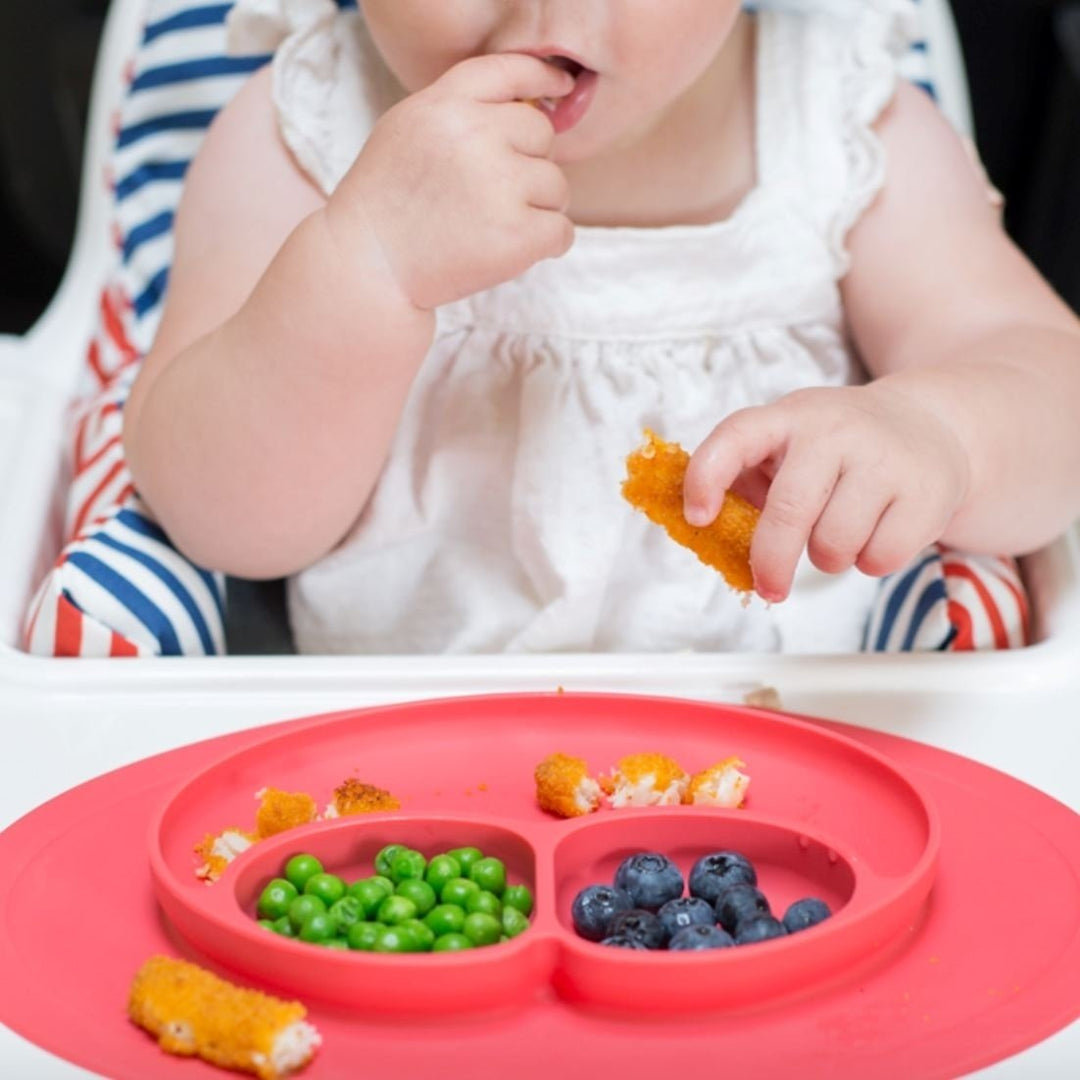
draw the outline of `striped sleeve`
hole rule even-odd
[[[1031,624],[1028,598],[1016,559],[974,555],[935,545],[906,569],[883,580],[867,626],[863,651],[878,652],[963,651],[999,650],[1022,647],[1031,643]]]

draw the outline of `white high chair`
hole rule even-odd
[[[1080,554],[1073,534],[1024,561],[1037,619],[1038,644],[1012,653],[830,656],[605,655],[422,657],[235,657],[129,662],[40,659],[19,651],[20,622],[32,589],[59,548],[60,451],[68,422],[66,412],[96,315],[98,291],[110,261],[109,198],[101,179],[112,137],[109,119],[123,92],[123,69],[140,36],[144,0],[114,0],[101,49],[93,95],[77,238],[63,283],[45,315],[24,339],[0,339],[0,715],[5,728],[5,750],[0,755],[0,828],[53,795],[106,770],[195,740],[293,716],[404,699],[474,693],[566,689],[638,692],[734,701],[767,687],[776,688],[785,707],[923,740],[1006,770],[1076,807],[1080,805],[1080,783],[1073,763],[1080,755],[1080,726],[1073,717],[1080,688]],[[945,114],[966,134],[972,129],[958,46],[945,0],[923,0],[935,90]],[[1074,1025],[1034,1049],[981,1074],[998,1078],[1069,1075],[1080,1057],[1080,1025]],[[0,1075],[73,1078],[91,1075],[45,1054],[0,1026]],[[915,57],[910,77],[925,78]]]

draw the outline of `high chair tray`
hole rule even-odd
[[[477,1075],[576,1076],[633,1067],[635,1075],[663,1075],[712,1060],[765,1077],[954,1077],[1027,1048],[1078,1017],[1080,1006],[1080,818],[1032,788],[963,758],[895,737],[761,711],[662,699],[569,694],[474,698],[412,704],[297,721],[196,744],[106,775],[53,800],[0,835],[0,1020],[55,1054],[112,1077],[218,1076],[210,1066],[167,1057],[122,1015],[132,974],[154,952],[187,956],[232,978],[304,1000],[325,1044],[304,1076],[339,1077],[361,1062],[405,1078],[437,1076],[448,1061],[469,1062]],[[254,893],[285,855],[304,848],[348,864],[396,837],[420,847],[482,841],[535,889],[537,905],[532,928],[507,944],[454,957],[343,955],[269,936],[250,916]],[[577,887],[609,876],[623,854],[653,848],[668,852],[683,869],[702,851],[742,845],[758,861],[762,887],[777,908],[811,890],[834,904],[834,919],[788,939],[693,957],[624,952],[576,939],[567,912]],[[692,771],[737,753],[753,778],[745,810],[671,807],[603,811],[568,822],[546,817],[533,804],[532,767],[553,750],[582,754],[597,773],[630,752],[661,750]],[[388,788],[402,799],[401,811],[316,824],[263,841],[241,856],[212,887],[197,881],[192,846],[206,833],[251,823],[256,791],[268,785],[309,792],[321,801],[349,774]]]

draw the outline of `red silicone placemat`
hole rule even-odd
[[[306,1074],[315,1080],[375,1069],[396,1077],[429,1077],[472,1067],[476,1075],[577,1076],[631,1069],[636,1076],[666,1075],[712,1062],[759,1077],[926,1078],[957,1076],[1033,1044],[1076,1018],[1080,1010],[1080,819],[1063,806],[1012,779],[961,758],[902,739],[830,725],[889,757],[927,792],[941,813],[942,841],[938,877],[922,922],[890,958],[840,984],[776,1006],[703,1018],[628,1019],[570,1007],[552,998],[516,1011],[444,1021],[366,1021],[350,1013],[314,1005],[310,1015],[325,1037],[325,1046]],[[220,1076],[202,1063],[165,1058],[148,1037],[125,1022],[123,1009],[131,974],[151,952],[180,953],[153,901],[146,851],[146,824],[178,785],[225,755],[290,728],[282,725],[185,748],[103,777],[43,806],[0,836],[0,1020],[49,1050],[111,1077]]]

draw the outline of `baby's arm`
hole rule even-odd
[[[125,445],[136,484],[177,546],[198,564],[248,577],[286,575],[316,560],[340,540],[361,510],[377,479],[409,388],[433,338],[435,306],[516,275],[537,259],[565,252],[573,235],[565,215],[565,180],[547,157],[554,132],[543,113],[514,99],[560,95],[570,76],[529,56],[466,62],[386,114],[329,203],[305,181],[278,139],[267,71],[255,77],[217,120],[188,176],[176,228],[177,249],[162,326],[125,409]]]
[[[1080,514],[1080,323],[1007,239],[962,145],[922,92],[904,84],[877,128],[888,155],[888,181],[882,194],[850,234],[852,268],[842,285],[847,318],[858,349],[874,379],[867,387],[797,391],[770,406],[738,411],[719,425],[692,456],[685,483],[686,514],[694,524],[712,520],[725,488],[733,484],[764,507],[750,554],[756,589],[769,600],[786,597],[798,557],[805,548],[818,568],[835,573],[854,565],[871,574],[893,573],[934,540],[992,553],[1025,553],[1051,540]]]

